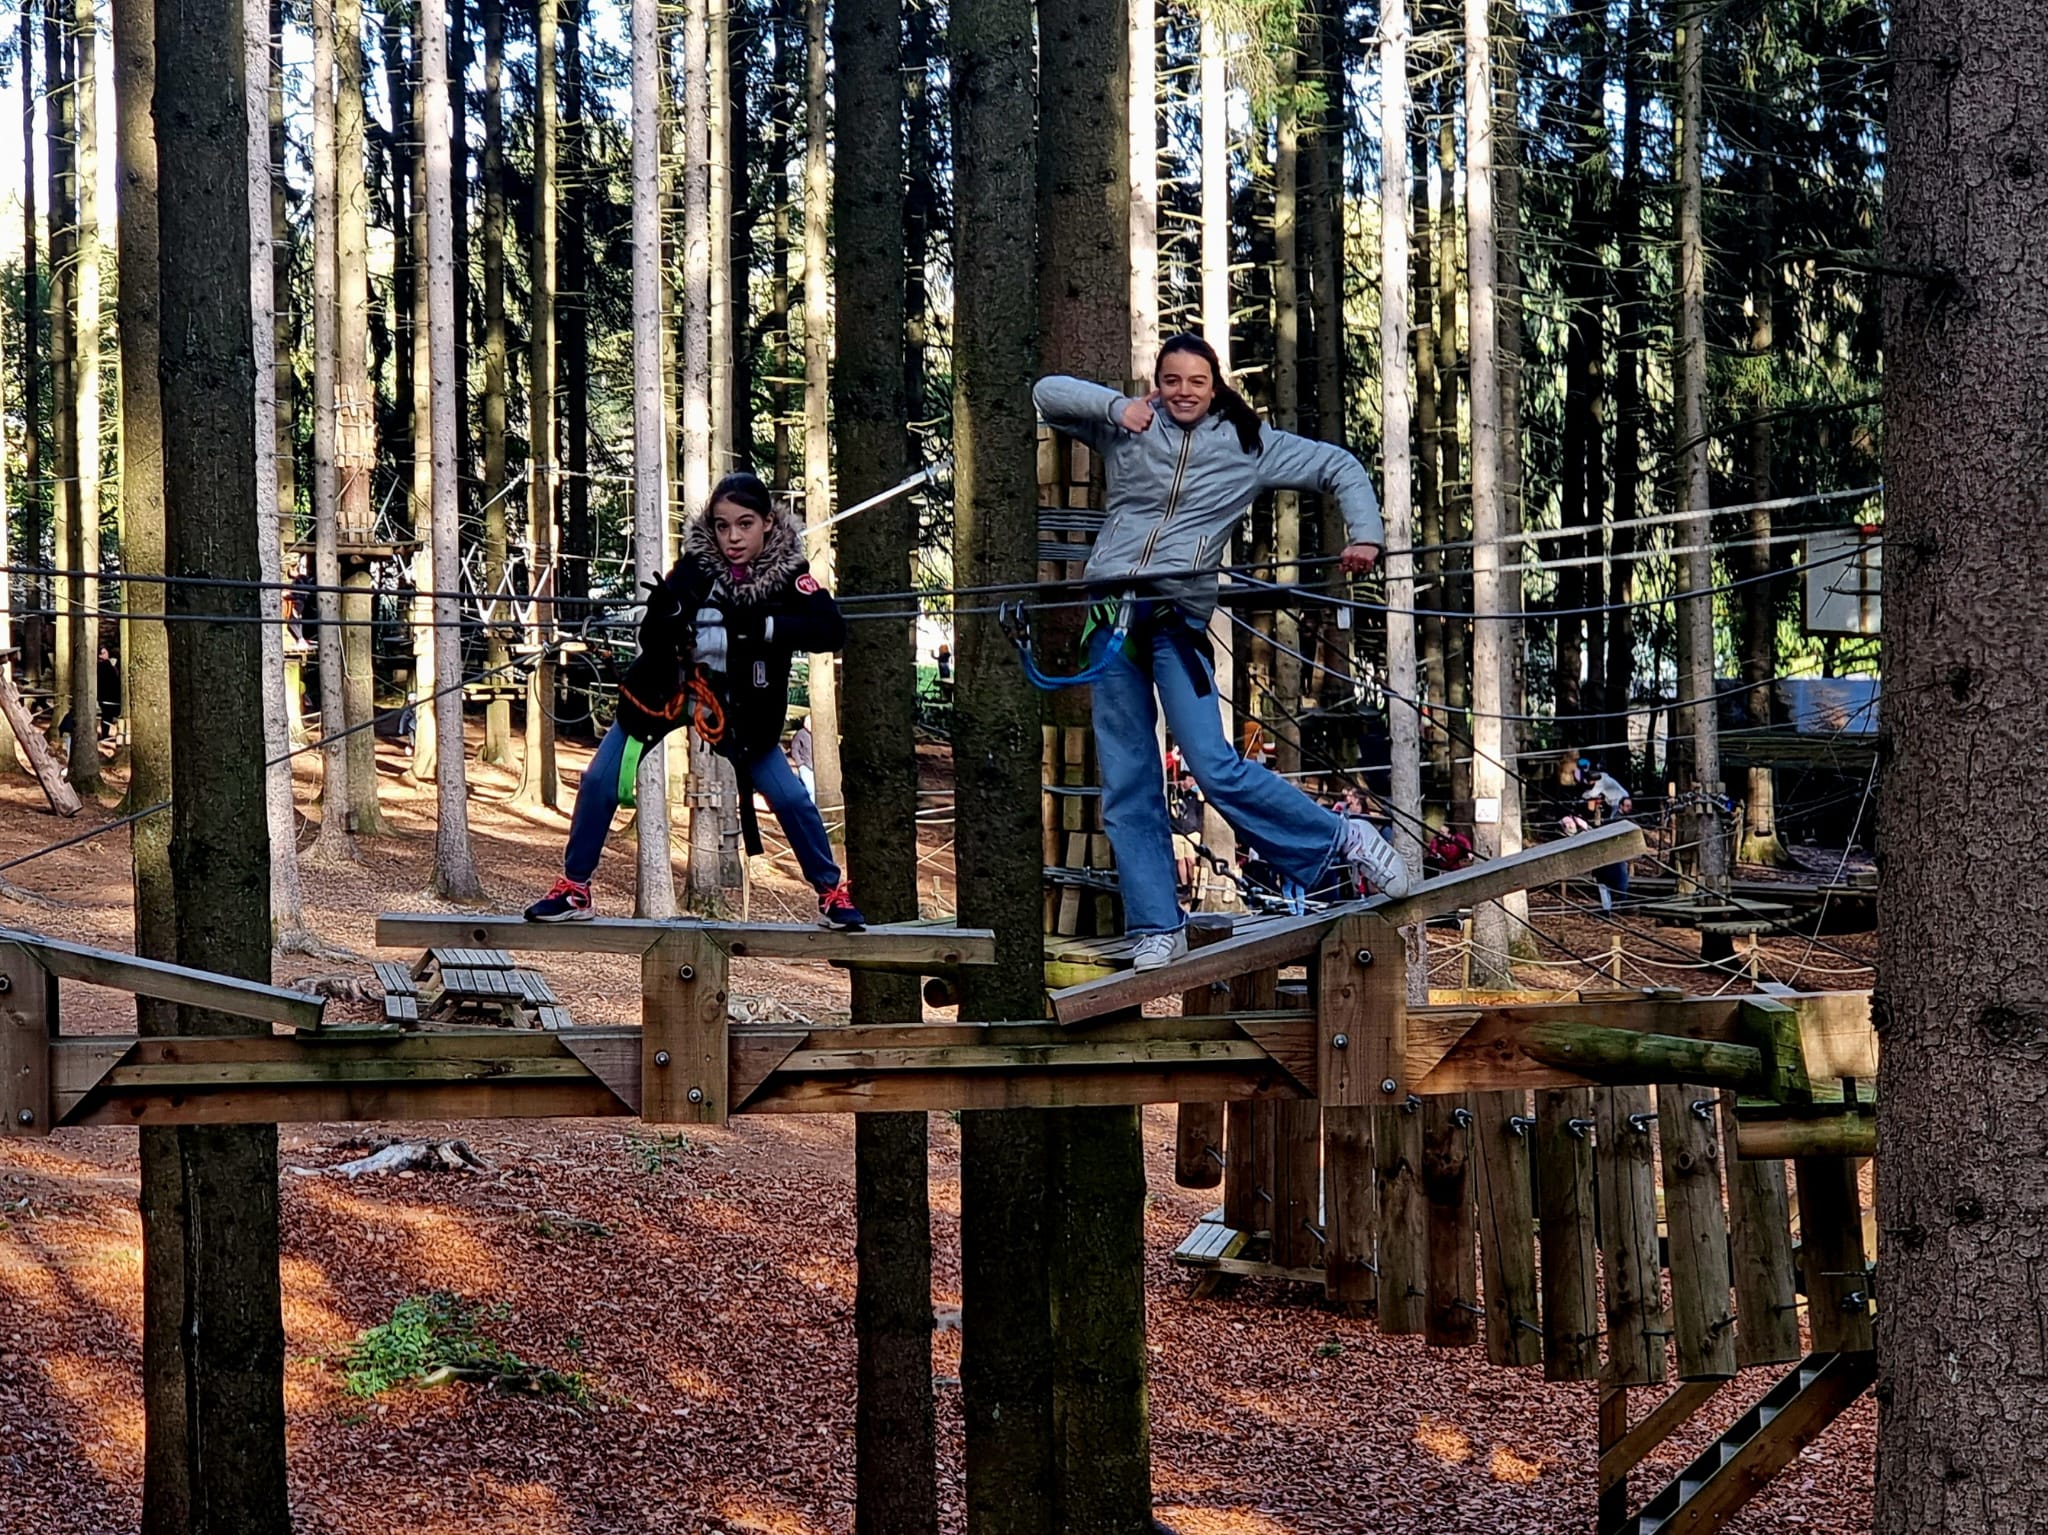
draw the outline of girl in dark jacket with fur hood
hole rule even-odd
[[[650,585],[638,656],[621,680],[617,715],[580,783],[561,880],[524,914],[532,921],[587,920],[593,912],[589,888],[617,807],[629,794],[641,753],[677,728],[692,726],[736,768],[749,853],[760,851],[751,805],[757,790],[774,811],[818,897],[821,924],[858,929],[863,922],[843,883],[821,815],[780,749],[793,653],[837,652],[845,641],[845,620],[830,595],[807,569],[800,526],[757,477],[740,472],[719,481],[707,509],[687,525],[682,556],[660,585]]]

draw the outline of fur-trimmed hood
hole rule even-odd
[[[735,607],[746,608],[770,599],[809,570],[803,547],[803,529],[786,506],[778,502],[772,506],[767,537],[760,556],[749,568],[748,579],[742,582],[731,581],[731,569],[718,546],[708,509],[690,518],[684,533],[684,553],[716,573],[712,593]]]

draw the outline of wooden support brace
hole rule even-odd
[[[0,1136],[46,1136],[54,1125],[51,1050],[55,1029],[56,984],[29,950],[18,944],[0,942]]]
[[[1602,1379],[1605,1384],[1622,1387],[1660,1382],[1665,1378],[1667,1318],[1662,1302],[1652,1133],[1656,1122],[1649,1090],[1643,1086],[1595,1090],[1598,1205],[1602,1247],[1608,1356]]]
[[[1599,1460],[1599,1488],[1603,1497],[1616,1486],[1625,1487],[1630,1472],[1688,1422],[1727,1384],[1719,1379],[1681,1383],[1635,1426],[1626,1428],[1612,1444],[1603,1444]]]
[[[1317,1096],[1324,1105],[1351,1107],[1399,1101],[1406,1090],[1407,1038],[1406,955],[1400,932],[1377,916],[1361,914],[1344,918],[1322,939],[1315,968],[1317,1027]]]
[[[1722,1104],[1723,1149],[1730,1218],[1730,1251],[1735,1293],[1737,1364],[1741,1367],[1788,1362],[1802,1355],[1790,1234],[1787,1177],[1783,1161],[1743,1160],[1738,1156],[1740,1133],[1734,1112],[1734,1097],[1729,1093]]]
[[[1534,1166],[1541,1260],[1544,1375],[1547,1380],[1591,1380],[1598,1376],[1600,1358],[1593,1164],[1593,1092],[1587,1089],[1542,1089],[1536,1095]]]
[[[1186,1188],[1214,1188],[1222,1182],[1225,1115],[1222,1103],[1183,1103],[1177,1106],[1175,1183]],[[1228,1005],[1228,986],[1210,982],[1190,989],[1182,998],[1182,1017],[1199,1016],[1224,1010]],[[1234,921],[1226,914],[1214,914],[1221,920],[1207,919],[1211,914],[1195,914],[1188,922],[1188,940],[1192,950],[1229,937]]]
[[[298,992],[169,963],[0,928],[0,940],[24,947],[52,977],[73,980],[242,1017],[287,1024],[302,1029],[318,1029],[326,1000]]]
[[[1422,1183],[1427,1213],[1427,1267],[1424,1336],[1431,1346],[1465,1346],[1478,1341],[1479,1309],[1475,1266],[1477,1237],[1473,1179],[1472,1115],[1466,1095],[1426,1099],[1423,1111]]]
[[[702,928],[678,927],[663,934],[643,955],[642,1118],[656,1124],[724,1124],[728,1113],[728,957]]]
[[[1877,1148],[1876,1118],[1868,1114],[1848,1113],[1808,1119],[1741,1120],[1737,1126],[1737,1140],[1741,1159],[1778,1160],[1835,1157],[1862,1157],[1874,1155]]]
[[[54,812],[61,817],[68,818],[77,815],[82,807],[81,799],[68,782],[62,768],[56,763],[42,734],[35,727],[18,693],[9,668],[0,665],[0,710]]]
[[[1739,1006],[1753,1044],[1762,1054],[1762,1077],[1755,1089],[1758,1094],[1788,1105],[1803,1105],[1812,1103],[1813,1091],[1806,1063],[1800,1012],[1780,1000],[1744,998]]]
[[[1717,1092],[1698,1085],[1667,1085],[1659,1089],[1659,1124],[1669,1248],[1674,1338],[1682,1380],[1715,1380],[1733,1377],[1736,1367],[1727,1227],[1722,1201]]]
[[[1534,1365],[1543,1357],[1535,1265],[1536,1234],[1532,1224],[1531,1133],[1534,1127],[1525,1092],[1514,1091],[1473,1095],[1479,1229],[1488,1360],[1500,1366]]]
[[[1800,1225],[1799,1268],[1808,1302],[1808,1325],[1814,1351],[1860,1353],[1874,1347],[1859,1181],[1860,1162],[1849,1157],[1802,1158],[1794,1163]]]

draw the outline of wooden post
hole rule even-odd
[[[51,1040],[55,1032],[56,983],[27,950],[15,944],[0,944],[0,1136],[47,1136],[53,1125]]]
[[[1600,1361],[1593,1164],[1593,1092],[1587,1089],[1542,1089],[1537,1094],[1534,1156],[1542,1282],[1543,1357],[1545,1380],[1589,1380],[1598,1377]]]
[[[1742,1367],[1787,1362],[1801,1357],[1793,1255],[1790,1244],[1788,1191],[1785,1164],[1781,1161],[1741,1161],[1732,1092],[1722,1102],[1723,1152],[1729,1200],[1731,1257],[1735,1295],[1737,1366]]]
[[[1603,1456],[1626,1436],[1628,1426],[1627,1387],[1618,1385],[1602,1385],[1598,1410],[1598,1447]],[[1626,1520],[1628,1513],[1628,1480],[1625,1472],[1608,1485],[1603,1485],[1599,1492],[1595,1528],[1600,1531],[1614,1530]]]
[[[700,927],[680,926],[663,933],[643,954],[642,1118],[652,1124],[724,1124],[728,1113],[728,955]]]
[[[1224,1195],[1225,1223],[1233,1229],[1249,1233],[1271,1230],[1274,1222],[1275,1142],[1277,1118],[1274,1104],[1266,1100],[1228,1104],[1226,1119]],[[1231,984],[1231,1007],[1238,1011],[1271,1010],[1277,999],[1277,970],[1266,969],[1237,977]]]
[[[1175,1182],[1185,1188],[1214,1188],[1223,1180],[1224,1106],[1218,1102],[1179,1104],[1177,1110]],[[1198,1016],[1221,1011],[1227,1006],[1229,987],[1222,983],[1206,983],[1183,993],[1182,1016]],[[1188,940],[1191,950],[1230,936],[1233,924],[1228,915],[1196,914],[1188,922]]]
[[[1273,1103],[1275,1160],[1271,1207],[1272,1229],[1271,1262],[1289,1268],[1303,1269],[1323,1267],[1321,1188],[1321,1110],[1316,1100],[1289,1100]]]
[[[1532,1229],[1531,1124],[1526,1092],[1493,1092],[1473,1095],[1482,1283],[1486,1316],[1486,1344],[1489,1363],[1506,1366],[1537,1364],[1542,1356],[1535,1265],[1535,1233]]]
[[[1477,1342],[1479,1313],[1475,1271],[1476,1224],[1472,1162],[1472,1117],[1467,1094],[1427,1097],[1423,1111],[1422,1183],[1427,1209],[1427,1265],[1424,1337],[1431,1346],[1463,1346]]]
[[[1423,1146],[1422,1099],[1398,1107],[1374,1109],[1375,1184],[1379,1212],[1378,1277],[1378,1318],[1381,1331],[1391,1334],[1411,1334],[1423,1331],[1423,1304],[1426,1299],[1427,1209],[1422,1186]]]
[[[1323,1163],[1324,1263],[1326,1294],[1333,1302],[1362,1303],[1373,1299],[1377,1290],[1373,1260],[1377,1205],[1371,1105],[1398,1102],[1405,1093],[1407,980],[1406,949],[1400,931],[1378,917],[1360,916],[1341,921],[1323,941],[1315,971],[1314,1005],[1317,1015],[1319,1092],[1323,1103]]]
[[[1378,1291],[1375,1254],[1378,1221],[1374,1132],[1374,1120],[1385,1112],[1365,1107],[1323,1106],[1323,1205],[1326,1237],[1323,1259],[1326,1298],[1335,1304],[1362,1305],[1375,1301]]]
[[[1858,1178],[1861,1161],[1847,1157],[1803,1158],[1794,1163],[1800,1222],[1799,1266],[1808,1300],[1808,1324],[1815,1351],[1861,1352],[1874,1347]]]
[[[1609,1357],[1602,1378],[1607,1385],[1624,1386],[1661,1382],[1665,1377],[1666,1316],[1662,1305],[1652,1135],[1655,1122],[1649,1089],[1640,1087],[1595,1089],[1599,1208]]]
[[[1718,1091],[1686,1083],[1659,1087],[1659,1122],[1671,1282],[1673,1328],[1680,1378],[1689,1382],[1733,1377],[1736,1367],[1730,1294],[1729,1250],[1719,1170]]]

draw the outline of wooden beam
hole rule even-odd
[[[1800,1227],[1799,1269],[1807,1301],[1808,1328],[1814,1351],[1864,1352],[1873,1348],[1871,1289],[1864,1239],[1858,1162],[1847,1157],[1801,1158],[1793,1162]]]
[[[83,804],[67,780],[63,769],[56,763],[42,734],[36,729],[18,692],[9,667],[0,666],[0,711],[54,812],[62,818],[77,816]]]
[[[994,939],[990,931],[912,925],[877,925],[856,934],[794,924],[751,924],[607,918],[560,924],[532,923],[512,915],[385,913],[377,919],[377,942],[382,946],[420,950],[443,945],[485,947],[516,951],[599,953],[642,955],[666,935],[685,932],[701,934],[733,957],[824,962],[860,967],[869,962],[884,968],[930,968],[927,972],[994,963]]]
[[[1326,1105],[1352,1107],[1399,1101],[1405,1090],[1407,1032],[1406,953],[1399,929],[1374,915],[1358,914],[1343,918],[1324,935],[1315,964],[1316,1002],[1317,1097]]]
[[[1737,1121],[1737,1140],[1740,1158],[1766,1160],[1830,1157],[1863,1157],[1877,1153],[1877,1129],[1875,1117],[1856,1113],[1813,1118],[1789,1119],[1750,1119]]]
[[[1561,1022],[1530,1025],[1515,1040],[1522,1052],[1537,1063],[1576,1073],[1596,1083],[1656,1083],[1685,1081],[1742,1087],[1759,1087],[1765,1070],[1762,1052],[1749,1046]]]
[[[1658,1093],[1658,1123],[1667,1222],[1673,1334],[1682,1380],[1730,1379],[1736,1372],[1727,1225],[1722,1201],[1717,1114],[1720,1095],[1707,1087],[1685,1084],[1662,1087]]]
[[[1463,1346],[1477,1342],[1480,1312],[1475,1269],[1477,1233],[1470,1104],[1464,1096],[1424,1099],[1422,1181],[1427,1216],[1427,1269],[1423,1335],[1430,1346]]]
[[[0,942],[0,1136],[44,1136],[55,1126],[50,1044],[54,1034],[56,983],[29,949],[17,943]]]
[[[642,956],[641,1116],[654,1124],[724,1124],[729,1111],[727,977],[728,957],[703,926],[675,925],[660,933]]]
[[[1642,1420],[1626,1430],[1619,1440],[1602,1451],[1599,1458],[1599,1490],[1603,1495],[1615,1486],[1625,1484],[1629,1474],[1639,1463],[1676,1433],[1721,1391],[1726,1382],[1721,1380],[1686,1381],[1673,1390]]]
[[[1541,1262],[1544,1379],[1549,1380],[1592,1380],[1598,1376],[1600,1359],[1593,1163],[1593,1095],[1589,1089],[1551,1089],[1537,1091],[1533,1150]]]
[[[1422,1100],[1411,1096],[1399,1107],[1373,1109],[1374,1127],[1375,1189],[1378,1206],[1378,1317],[1381,1330],[1392,1335],[1422,1332],[1427,1279],[1426,1204],[1422,1187],[1423,1145]]]
[[[1397,927],[1621,860],[1643,850],[1641,832],[1629,822],[1617,823],[1425,882],[1414,893],[1397,901],[1384,896],[1317,914],[1264,925],[1256,931],[1191,953],[1179,960],[1146,972],[1131,971],[1055,991],[1051,997],[1054,1018],[1067,1026],[1123,1010],[1211,981],[1226,981],[1251,970],[1299,962],[1317,949],[1325,933],[1344,917],[1369,913]]]
[[[1175,1184],[1190,1188],[1214,1188],[1221,1184],[1225,1131],[1223,1106],[1216,1103],[1186,1103],[1176,1106]],[[1227,1006],[1228,990],[1216,983],[1191,988],[1182,996],[1181,1011],[1183,1017],[1196,1017],[1223,1010]],[[1188,938],[1191,948],[1207,947],[1230,936],[1232,917],[1219,913],[1221,923],[1190,920]]]
[[[0,942],[14,943],[28,950],[51,976],[107,987],[142,996],[209,1009],[226,1014],[309,1029],[319,1028],[326,1000],[277,987],[128,954],[79,945],[31,933],[0,929]]]
[[[1542,1344],[1536,1276],[1530,1134],[1527,1094],[1519,1090],[1473,1095],[1475,1160],[1482,1278],[1481,1292],[1485,1298],[1485,1340],[1489,1362],[1501,1366],[1536,1365],[1542,1358]]]
[[[1596,1090],[1597,1199],[1600,1223],[1608,1356],[1602,1384],[1625,1387],[1659,1382],[1665,1378],[1667,1316],[1663,1305],[1651,1127],[1655,1118],[1647,1086]]]

